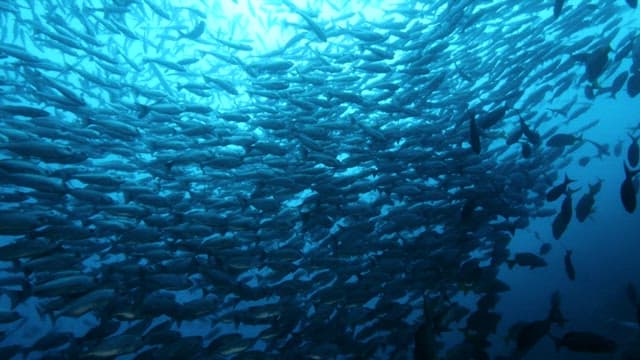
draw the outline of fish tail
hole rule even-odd
[[[564,181],[566,185],[567,183],[567,185],[571,183],[577,181],[574,179],[569,178],[567,174],[565,172],[565,179]]]

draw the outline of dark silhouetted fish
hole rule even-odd
[[[564,147],[572,145],[579,141],[582,141],[582,136],[577,137],[572,134],[556,134],[547,140],[546,145],[553,147]]]
[[[589,332],[575,331],[565,333],[562,338],[557,338],[553,337],[557,351],[564,347],[571,351],[585,353],[612,353],[616,351],[617,345],[615,341],[601,335]]]
[[[551,250],[552,248],[552,244],[547,242],[546,242],[542,244],[539,250],[539,255],[544,255],[548,254]]]
[[[576,206],[576,217],[579,222],[584,222],[588,216],[592,213],[595,202],[595,195],[601,190],[602,180],[598,180],[595,184],[589,186],[589,191],[581,197]]]
[[[567,189],[565,197],[561,205],[560,212],[556,216],[553,221],[552,226],[552,234],[557,241],[565,231],[572,218],[573,211],[572,198],[571,193],[574,191]]]
[[[637,197],[636,190],[633,183],[633,179],[639,172],[640,174],[640,169],[634,170],[629,169],[625,162],[624,166],[625,174],[625,178],[621,185],[620,193],[624,209],[629,213],[633,213],[636,209]]]
[[[564,181],[560,184],[555,186],[547,192],[546,196],[546,200],[550,202],[554,201],[559,198],[562,194],[566,192],[567,186],[571,183],[576,181],[571,179],[570,179],[567,174],[565,174]]]
[[[535,254],[528,252],[522,252],[514,255],[514,259],[506,261],[509,268],[513,268],[515,265],[524,266],[528,267],[532,269],[546,266],[547,264],[545,260],[539,256]]]
[[[576,273],[571,259],[572,251],[570,250],[566,250],[566,252],[564,256],[564,259],[565,271],[568,277],[571,281],[575,280]]]

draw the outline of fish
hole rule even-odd
[[[316,36],[321,42],[327,42],[327,36],[324,30],[306,13],[289,1],[285,0],[284,3],[294,12],[303,18],[309,28]]]
[[[570,222],[573,215],[573,210],[572,199],[571,195],[573,191],[567,188],[563,202],[562,201],[560,212],[557,214],[552,223],[552,232],[554,239],[558,240],[566,230],[568,225]]]
[[[518,118],[519,116],[519,121],[520,127],[523,133],[531,143],[532,144],[538,146],[541,142],[541,138],[539,134],[528,127],[523,118],[522,118],[519,113]]]
[[[592,52],[587,55],[585,63],[586,69],[586,74],[587,80],[591,83],[594,88],[599,88],[598,79],[603,72],[604,72],[609,61],[608,57],[609,53],[612,49],[610,45],[606,45],[598,48]]]
[[[47,117],[51,115],[48,111],[41,109],[29,106],[19,105],[0,105],[0,112],[2,112],[13,115],[28,117],[32,118]]]
[[[583,140],[581,135],[577,137],[572,134],[556,134],[547,140],[546,145],[552,147],[564,147],[572,145]]]
[[[514,255],[514,258],[511,260],[507,260],[507,264],[510,269],[514,267],[516,264],[520,266],[527,266],[531,269],[547,266],[547,262],[542,258],[535,254],[527,252],[522,252]]]
[[[206,25],[204,21],[199,21],[194,28],[189,31],[190,32],[185,33],[178,31],[180,35],[179,34],[178,40],[181,39],[185,39],[196,40],[201,37],[205,30]]]
[[[614,147],[614,156],[619,157],[621,156],[622,152],[622,150],[624,142],[621,140],[617,142]]]
[[[589,215],[593,212],[593,207],[595,203],[595,195],[600,191],[602,184],[602,180],[598,180],[595,184],[589,186],[589,191],[581,197],[577,204],[575,209],[576,213],[576,218],[580,223],[584,222]]]
[[[578,161],[578,164],[583,167],[587,166],[591,159],[589,156],[583,156],[585,157],[581,157]]]
[[[542,244],[539,250],[539,254],[540,256],[548,254],[551,250],[552,249],[552,245],[553,244],[546,242]]]
[[[572,253],[572,251],[570,250],[566,250],[564,257],[564,259],[565,271],[568,277],[571,281],[574,281],[576,276],[575,268],[574,268],[571,257]]]
[[[563,326],[565,320],[560,309],[560,297],[557,291],[551,295],[551,306],[548,315],[543,319],[519,324],[513,331],[515,336],[516,344],[516,348],[511,358],[515,357],[520,358],[528,353],[544,336],[549,334],[552,324],[556,324]]]
[[[637,192],[633,184],[633,179],[639,172],[640,174],[640,169],[632,170],[624,163],[625,178],[621,185],[620,191],[621,199],[624,208],[628,213],[632,213],[635,211],[637,202]]]
[[[630,7],[634,9],[637,8],[638,2],[637,0],[626,0],[626,2]]]
[[[636,90],[640,47],[621,7],[560,4],[552,17],[551,2],[529,2],[526,7],[474,1],[386,2],[376,10],[389,16],[378,20],[368,4],[343,12],[347,4],[329,0],[324,5],[287,2],[213,2],[206,12],[197,6],[150,0],[60,4],[45,0],[32,10],[31,1],[0,1],[0,14],[5,26],[0,47],[3,76],[0,80],[0,202],[0,288],[7,306],[0,313],[1,354],[6,357],[95,358],[228,358],[405,358],[498,359],[491,339],[502,334],[503,322],[514,317],[512,358],[522,358],[557,326],[565,326],[558,292],[552,294],[549,312],[536,317],[502,313],[499,299],[514,287],[500,276],[505,267],[544,267],[552,245],[513,250],[515,234],[528,232],[539,217],[549,217],[566,229],[572,217],[570,184],[554,184],[557,174],[568,173],[581,156],[590,159],[585,170],[595,170],[595,156],[608,160],[609,143],[581,136],[604,122],[584,118],[596,102],[579,102],[582,90],[594,100]],[[574,208],[577,218],[592,216],[598,184],[593,184]],[[23,327],[33,319],[42,325],[25,341]],[[540,145],[561,132],[568,132],[557,147]],[[545,199],[555,200],[566,194],[561,206],[545,207]],[[293,33],[278,40],[280,30]],[[617,49],[605,54],[608,43]]]
[[[571,351],[583,353],[590,353],[599,354],[612,353],[616,351],[618,347],[616,342],[609,338],[592,332],[576,331],[572,331],[564,334],[562,338],[552,337],[557,351],[564,347]]]
[[[576,181],[577,180],[570,179],[567,174],[565,174],[564,181],[560,184],[555,186],[549,190],[546,194],[546,199],[549,203],[556,200],[565,193],[568,185]]]

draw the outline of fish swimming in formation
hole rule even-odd
[[[558,173],[574,165],[583,141],[594,145],[600,157],[608,156],[608,145],[581,138],[598,120],[580,127],[592,103],[579,104],[574,75],[585,65],[586,96],[617,95],[625,86],[630,97],[640,91],[634,30],[625,26],[621,7],[578,4],[533,2],[524,7],[454,1],[380,4],[385,17],[369,17],[333,1],[303,9],[289,1],[260,3],[261,17],[251,2],[232,1],[230,10],[247,10],[249,16],[232,16],[215,1],[206,12],[195,6],[148,0],[62,6],[54,0],[41,0],[37,9],[26,9],[30,1],[0,1],[0,20],[5,27],[0,48],[2,66],[0,118],[0,238],[0,288],[7,306],[0,313],[0,353],[7,358],[305,358],[318,359],[391,357],[427,359],[494,359],[492,343],[503,317],[497,305],[511,286],[499,277],[505,267],[544,267],[552,246],[545,242],[536,253],[513,251],[514,236],[538,220],[550,221],[558,209],[541,206],[566,194],[554,223],[554,237],[561,237],[571,219],[571,178],[548,190]],[[514,355],[526,355],[555,325],[564,326],[558,293],[552,294],[549,315],[513,326]],[[576,205],[576,218],[593,213],[595,184]],[[619,33],[625,36],[610,62],[606,45]],[[460,330],[457,343],[441,342],[443,332]],[[557,121],[570,121],[575,132],[559,135]],[[271,36],[272,30],[295,32],[282,43]],[[28,313],[40,318],[42,327],[32,332]],[[566,253],[565,272],[575,278],[571,255]],[[609,89],[597,84],[605,75],[615,77]],[[572,335],[561,346],[581,350]],[[496,22],[507,36],[490,36]],[[472,290],[475,301],[458,300]],[[215,36],[207,28],[212,23],[220,30]]]

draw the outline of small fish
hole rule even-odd
[[[508,260],[506,261],[509,268],[513,268],[516,264],[520,266],[527,266],[531,269],[542,267],[546,266],[547,264],[545,260],[539,256],[535,254],[527,252],[523,252],[515,254],[514,259]]]
[[[563,147],[572,145],[577,142],[582,140],[582,136],[577,137],[571,134],[556,134],[546,141],[546,145],[552,147]]]
[[[542,244],[539,250],[539,255],[544,255],[548,254],[551,250],[552,248],[552,244],[547,242]]]
[[[178,38],[179,39],[185,38],[189,39],[194,40],[198,39],[204,32],[205,28],[205,23],[204,21],[200,21],[192,30],[187,33],[183,33],[179,31],[180,35]]]
[[[12,115],[35,118],[42,117],[46,117],[52,115],[48,111],[28,106],[20,105],[2,105],[0,108],[0,112],[6,113]]]
[[[614,147],[614,154],[617,158],[618,157],[622,154],[623,142],[621,139],[619,142],[618,141]]]
[[[632,8],[634,9],[637,8],[638,2],[638,0],[626,0],[627,4]]]
[[[566,270],[567,275],[571,281],[574,281],[576,276],[575,269],[573,265],[571,257],[572,253],[572,251],[567,249],[564,258],[565,272]]]
[[[571,220],[573,212],[571,195],[573,191],[572,190],[568,190],[563,201],[561,205],[561,210],[555,218],[552,224],[552,233],[555,239],[558,240],[564,232],[568,225]]]
[[[581,157],[578,161],[578,164],[583,167],[585,167],[590,161],[590,157],[588,156],[583,156],[585,157]]]
[[[637,202],[636,195],[636,190],[633,183],[633,179],[639,172],[640,174],[640,169],[632,170],[624,163],[625,179],[622,184],[620,192],[623,205],[625,209],[628,213],[633,213],[635,210]]]
[[[555,201],[557,199],[565,192],[567,187],[570,183],[575,182],[575,180],[571,179],[565,174],[565,178],[563,183],[552,188],[546,195],[546,200],[549,202]]]
[[[530,129],[526,124],[523,118],[522,118],[519,113],[519,121],[521,129],[523,133],[531,143],[532,144],[537,146],[541,143],[541,139],[540,135],[536,132]]]
[[[584,222],[588,216],[592,213],[595,202],[595,195],[601,190],[602,180],[599,180],[595,185],[589,185],[589,192],[583,195],[578,202],[576,206],[576,217],[579,222]]]

